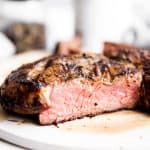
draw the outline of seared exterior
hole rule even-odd
[[[129,61],[134,64],[136,65],[140,65],[144,62],[148,60],[150,60],[150,51],[148,50],[142,50],[132,46],[124,44],[113,43],[109,42],[105,42],[104,45],[104,55],[110,58],[118,60],[125,60]]]
[[[41,72],[43,71],[46,64],[49,59],[50,58],[46,58],[42,59],[33,63],[27,64],[22,66],[16,70],[11,72],[9,76],[7,77],[5,81],[2,85],[0,90],[0,101],[3,108],[9,111],[12,111],[17,112],[23,114],[35,114],[40,112],[45,107],[42,103],[41,105],[40,96],[39,98],[40,94],[39,95],[42,85],[43,87],[42,83],[37,80],[36,79]]]
[[[150,60],[147,60],[144,64],[143,68],[144,72],[143,77],[143,81],[141,91],[141,104],[143,109],[149,111],[150,111]]]
[[[42,116],[40,122],[43,124],[49,124],[57,122],[61,122],[64,120],[68,120],[77,118],[82,117],[88,115],[92,115],[97,114],[103,112],[112,111],[118,109],[127,108],[131,108],[135,107],[138,101],[139,97],[139,88],[141,84],[141,78],[142,74],[140,70],[136,69],[134,65],[130,63],[122,61],[117,61],[106,58],[106,57],[95,54],[80,54],[66,57],[50,56],[42,59],[33,63],[27,64],[22,66],[16,70],[11,72],[4,82],[1,87],[0,100],[2,107],[6,110],[18,113],[19,114],[42,114],[39,116]],[[92,88],[97,84],[103,85],[104,89],[110,86],[112,88],[109,90],[115,90],[112,85],[114,84],[121,87],[125,86],[120,84],[122,80],[127,86],[133,86],[130,88],[135,90],[135,96],[133,95],[134,93],[131,89],[129,92],[130,96],[135,98],[133,100],[127,97],[128,102],[124,102],[125,104],[117,102],[119,106],[113,109],[113,105],[111,103],[111,110],[110,108],[103,106],[108,109],[100,110],[95,108],[97,104],[95,104],[94,109],[94,113],[90,112],[83,113],[63,119],[61,115],[61,119],[57,119],[55,118],[50,120],[50,116],[46,122],[44,119],[47,113],[46,110],[52,109],[52,106],[58,106],[56,105],[52,105],[52,99],[50,98],[50,94],[52,94],[52,89],[51,92],[47,89],[64,84],[64,87],[66,83],[70,86],[69,84],[73,84],[75,80],[82,84],[86,90],[88,88],[83,85],[87,85]],[[62,86],[58,89],[62,89],[61,94],[63,91]],[[91,106],[90,106],[88,102],[89,111]],[[113,94],[110,95],[113,96]]]

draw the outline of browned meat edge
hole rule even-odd
[[[105,42],[104,45],[104,49],[103,51],[105,56],[106,56],[112,59],[119,60],[125,60],[130,62],[137,66],[137,68],[143,69],[143,82],[141,88],[141,102],[142,108],[148,110],[149,112],[150,104],[150,50],[144,50],[136,48],[136,47],[125,44],[114,43],[110,42]]]

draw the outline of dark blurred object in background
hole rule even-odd
[[[13,24],[8,26],[4,31],[4,33],[16,46],[16,53],[20,53],[25,51],[37,49],[45,49],[46,41],[45,36],[45,32],[44,25],[43,25],[36,23],[13,23]]]
[[[58,55],[63,56],[61,55],[65,56],[73,54],[79,54],[81,51],[81,38],[80,34],[77,34],[72,40],[68,41],[64,41],[58,42],[54,51],[54,55]]]

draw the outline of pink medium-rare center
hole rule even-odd
[[[114,80],[112,84],[107,83],[100,81],[92,84],[84,79],[82,77],[79,81],[79,79],[75,79],[67,82],[68,83],[62,83],[54,86],[50,86],[46,89],[49,90],[49,96],[44,98],[50,98],[46,101],[49,101],[49,108],[43,111],[39,114],[39,119],[41,124],[50,124],[54,122],[56,123],[77,118],[80,118],[80,116],[84,116],[89,115],[87,116],[98,114],[105,112],[112,111],[125,108],[132,108],[136,106],[138,102],[139,98],[139,93],[140,85],[142,78],[140,73],[136,73],[136,74],[129,76],[117,78]]]

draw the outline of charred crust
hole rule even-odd
[[[34,102],[29,104],[27,100],[23,98],[24,99],[20,100],[16,96],[16,98],[5,95],[2,96],[1,94],[0,98],[0,102],[2,107],[6,110],[10,112],[14,112],[22,114],[36,114],[40,113],[40,110],[41,112],[44,108],[40,102],[38,98],[37,100],[37,98],[32,101]]]
[[[73,68],[77,65],[73,64],[66,63],[66,65],[69,71],[69,69],[75,69]]]
[[[32,92],[40,90],[40,88],[44,85],[42,83],[38,81],[36,81],[32,80],[34,81],[27,80],[26,78],[23,78],[19,79],[15,82],[21,85],[26,87],[26,89],[28,92]]]
[[[142,106],[148,110],[149,110],[150,106],[150,60],[147,61],[147,63],[146,61],[143,69],[144,69],[143,81],[141,89],[141,97],[142,101],[141,99],[142,105]]]
[[[37,96],[33,99],[33,104],[31,104],[35,107],[41,107],[40,98],[41,97]]]
[[[148,50],[142,50],[132,46],[124,44],[118,44],[109,42],[105,42],[104,47],[104,55],[112,59],[119,60],[124,60],[134,63],[135,65],[139,65],[147,60],[150,60],[150,51]]]
[[[77,75],[82,76],[83,76],[82,68],[84,68],[82,66],[78,66],[74,68],[74,71]]]

